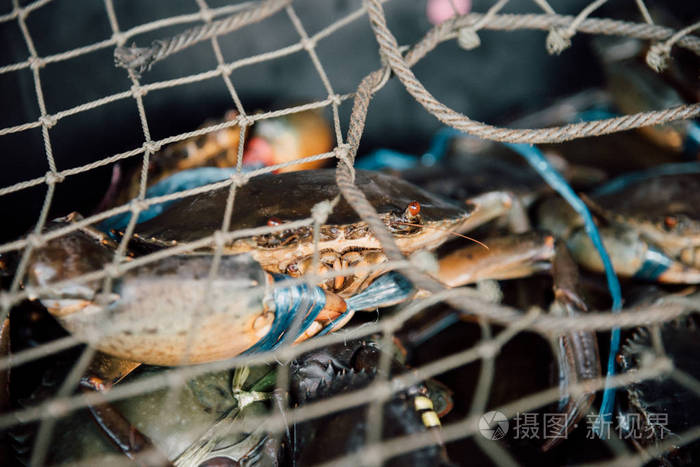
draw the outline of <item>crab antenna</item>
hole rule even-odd
[[[469,240],[474,242],[481,246],[487,250],[491,249],[484,243],[478,240],[468,236],[447,229],[434,226],[426,226],[421,224],[417,224],[399,221],[393,222],[396,224],[409,226],[426,228],[444,231],[455,236]]]

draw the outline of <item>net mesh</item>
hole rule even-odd
[[[369,387],[264,418],[271,430],[281,432],[288,425],[368,403],[368,443],[362,450],[337,460],[347,464],[378,464],[396,455],[435,443],[433,433],[420,433],[381,442],[381,404],[394,393],[420,381],[475,362],[482,364],[469,417],[443,426],[441,437],[448,441],[474,436],[494,383],[494,363],[502,348],[518,334],[528,330],[546,338],[570,331],[596,331],[657,325],[699,310],[697,296],[669,296],[656,304],[617,312],[602,312],[574,318],[546,315],[536,309],[527,312],[491,302],[479,289],[466,288],[446,289],[400,253],[396,243],[362,192],[354,184],[354,163],[372,96],[383,88],[393,74],[420,105],[446,125],[469,134],[496,141],[531,143],[559,142],[685,119],[698,118],[700,105],[689,105],[545,129],[508,129],[477,122],[436,100],[410,69],[440,43],[456,39],[463,49],[479,46],[478,30],[548,30],[546,46],[550,53],[562,53],[576,33],[627,36],[654,43],[647,58],[651,67],[664,67],[672,47],[683,47],[700,55],[700,39],[692,34],[695,24],[679,32],[653,22],[642,0],[635,1],[646,23],[590,17],[605,0],[594,1],[576,16],[561,16],[543,0],[534,0],[532,14],[499,14],[509,0],[496,1],[489,11],[458,16],[431,29],[421,40],[407,48],[401,48],[387,25],[381,0],[359,1],[356,10],[310,36],[290,0],[268,0],[211,8],[205,0],[196,0],[196,12],[157,20],[122,31],[112,0],[103,1],[112,33],[108,39],[49,56],[39,56],[26,20],[52,1],[40,0],[22,6],[15,0],[11,11],[0,16],[0,23],[17,23],[29,53],[26,60],[0,67],[0,75],[29,70],[33,76],[39,119],[0,129],[0,136],[40,129],[48,170],[45,175],[0,188],[0,197],[39,186],[46,186],[41,211],[30,234],[0,246],[0,253],[18,252],[20,260],[8,290],[0,292],[3,321],[15,305],[46,290],[21,286],[33,250],[51,240],[121,213],[133,213],[112,262],[101,270],[78,278],[80,282],[102,280],[108,293],[115,278],[136,267],[204,247],[212,247],[215,260],[210,276],[214,278],[225,244],[235,239],[298,226],[312,226],[316,240],[332,204],[317,207],[310,218],[282,226],[230,231],[229,224],[237,190],[253,178],[299,162],[332,159],[337,162],[336,177],[341,194],[374,231],[390,261],[389,268],[401,271],[419,288],[431,293],[402,306],[396,313],[369,324],[257,355],[173,369],[113,387],[106,395],[73,393],[95,351],[87,346],[54,398],[38,406],[13,410],[0,415],[0,429],[40,420],[42,425],[33,448],[32,462],[39,466],[47,456],[55,419],[90,404],[119,400],[165,387],[177,388],[196,375],[235,367],[289,360],[311,349],[379,332],[387,344],[406,320],[441,301],[479,318],[483,338],[473,347],[429,362],[404,375],[389,378],[386,370]],[[336,145],[333,151],[284,164],[236,174],[224,181],[155,198],[145,198],[149,158],[166,145],[229,128],[240,127],[238,163],[240,169],[248,129],[257,121],[322,108],[331,108]],[[122,100],[134,100],[143,132],[143,145],[73,168],[60,170],[52,152],[51,129],[62,119]],[[138,214],[152,205],[226,187],[230,190],[221,227],[214,235],[143,256],[124,262]],[[251,114],[244,108],[231,75],[234,70],[304,51],[309,55],[327,94],[325,99],[276,111]],[[140,158],[142,167],[138,199],[88,217],[63,228],[44,232],[57,186],[71,184],[71,178],[129,158]],[[223,81],[239,115],[232,120],[157,140],[152,137],[143,97],[147,94],[215,78]],[[53,113],[46,112],[42,67],[106,49],[117,49],[116,58],[131,84],[129,89]],[[316,51],[317,46],[353,21],[370,21],[383,66],[366,76],[353,94],[337,94]],[[298,42],[280,49],[228,62],[222,53],[218,37],[274,15],[286,16],[298,35]],[[202,41],[209,42],[219,65],[214,69],[189,76],[143,84],[140,77],[158,60],[177,60],[176,52]],[[676,368],[661,348],[637,373],[615,376],[611,382],[615,387],[658,376],[672,379],[700,396],[700,382]],[[70,335],[0,360],[2,370],[15,367],[80,344]],[[559,388],[551,387],[495,409],[509,416],[536,409],[559,399]],[[613,455],[607,462],[641,465],[648,460],[646,456],[608,439]],[[142,34],[176,26],[185,31],[142,48],[126,45]],[[473,437],[495,464],[517,463],[502,446]],[[656,447],[657,454],[672,445],[684,445],[700,437],[700,425]],[[354,105],[347,129],[342,127],[338,106],[350,99]],[[263,420],[253,418],[240,423],[241,432],[256,426]],[[288,386],[283,365],[277,380],[281,390]],[[305,279],[311,283],[347,272],[343,271]],[[601,390],[605,383],[602,377],[586,385]],[[494,335],[491,324],[498,324],[502,330]],[[318,265],[319,255],[315,248],[314,261]]]

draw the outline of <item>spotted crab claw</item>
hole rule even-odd
[[[113,257],[113,248],[108,240],[102,240],[83,230],[77,231],[50,241],[35,251],[28,267],[31,292],[74,336],[113,356],[138,362],[166,366],[197,363],[230,358],[241,353],[274,349],[289,338],[289,330],[295,326],[301,339],[312,336],[327,323],[344,314],[347,308],[343,299],[318,287],[301,284],[279,287],[275,282],[286,277],[269,275],[249,254],[222,256],[216,274],[211,274],[214,257],[210,255],[174,256],[129,269],[113,280],[110,292],[105,294],[102,280],[81,281],[80,277],[103,268]],[[299,324],[294,321],[299,314],[304,315]]]

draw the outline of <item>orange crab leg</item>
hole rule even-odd
[[[172,465],[165,455],[159,451],[147,436],[142,433],[133,425],[116,409],[108,403],[88,406],[93,419],[101,430],[115,445],[122,453],[139,465]],[[121,359],[97,352],[86,374],[81,380],[81,390],[86,393],[95,391],[100,392],[107,391],[113,385],[120,381],[140,365],[140,363]]]

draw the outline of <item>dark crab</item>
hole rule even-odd
[[[662,282],[681,283],[700,283],[700,204],[696,198],[700,190],[700,165],[694,163],[662,166],[621,177],[593,191],[586,201],[603,225],[600,231],[617,273],[623,276]],[[566,240],[575,259],[587,268],[602,273],[602,265],[583,229],[580,221],[570,208],[558,200],[552,200],[542,204],[540,211],[541,225]]]
[[[78,411],[58,421],[47,463],[51,464],[96,463],[109,462],[121,465],[127,461],[125,454],[138,465],[216,466],[221,465],[261,465],[270,454],[266,446],[269,436],[264,424],[246,432],[234,432],[231,428],[247,417],[262,417],[269,413],[268,402],[275,384],[275,371],[267,367],[258,367],[251,370],[245,369],[245,377],[240,378],[241,370],[209,373],[190,380],[178,390],[175,399],[171,389],[165,388],[119,401],[112,406],[96,406],[86,410]],[[28,407],[40,403],[53,395],[66,371],[66,362],[60,362],[45,374],[42,383],[22,405]],[[24,426],[12,432],[13,447],[18,461],[25,464],[34,442],[35,428]],[[103,415],[110,410],[119,410],[124,422],[119,431],[92,420],[90,412]],[[154,367],[149,367],[129,376],[129,382],[138,381],[163,371]],[[125,440],[129,450],[124,452]]]
[[[626,403],[621,406],[617,419],[617,425],[621,438],[628,440],[641,450],[662,447],[662,443],[668,443],[665,449],[653,455],[665,465],[690,465],[697,461],[697,457],[700,453],[700,447],[696,441],[684,447],[675,443],[680,435],[696,426],[700,413],[700,397],[676,378],[664,377],[636,381],[626,387]],[[682,321],[663,324],[659,329],[660,344],[667,356],[673,361],[674,367],[693,378],[700,378],[700,365],[696,357],[700,332],[695,321],[689,318]],[[654,358],[655,351],[650,331],[645,328],[639,328],[625,343],[617,359],[622,371],[633,374],[649,360]]]
[[[142,437],[139,445],[133,441],[128,456],[138,464],[159,463],[167,465],[210,467],[214,466],[307,464],[348,454],[363,447],[366,427],[366,406],[310,420],[291,426],[282,435],[282,443],[277,443],[264,422],[242,433],[235,429],[251,417],[264,417],[286,411],[288,402],[295,407],[366,387],[378,376],[378,365],[381,352],[377,341],[372,337],[329,346],[298,356],[290,365],[290,397],[276,390],[276,371],[268,366],[237,369],[206,374],[190,380],[178,391],[175,400],[168,388],[126,399],[113,404],[125,418],[121,433],[114,433],[90,421],[87,411],[77,412],[59,421],[48,462],[60,464],[78,462],[118,462],[125,459],[110,441],[133,439],[136,432]],[[385,407],[386,438],[428,431],[434,432],[438,443],[402,456],[392,461],[419,465],[450,465],[439,441],[440,420],[437,412],[450,410],[442,401],[450,401],[449,391],[437,382],[415,383],[389,398]],[[71,362],[63,361],[55,365],[45,374],[42,383],[22,405],[32,406],[52,396]],[[12,432],[15,454],[22,463],[30,452],[35,432],[30,426]],[[127,378],[132,382],[163,372],[160,368],[145,368]],[[407,366],[392,359],[391,375],[407,371]],[[106,405],[89,408],[94,412],[107,410]]]
[[[382,375],[378,367],[382,353],[387,352],[393,353],[393,349],[382,349],[376,338],[368,338],[337,344],[306,353],[291,363],[290,384],[292,406],[300,406],[366,387],[379,377],[395,376],[410,370],[407,366],[396,359],[391,358],[390,375]],[[435,445],[408,452],[384,462],[389,466],[424,465],[452,466],[439,436],[440,420],[437,412],[449,412],[449,407],[438,408],[441,400],[449,399],[449,394],[445,395],[446,388],[431,380],[423,383],[418,383],[392,395],[383,406],[383,425],[382,440],[428,431],[432,431],[435,436]],[[294,425],[289,430],[293,435],[288,442],[288,456],[295,465],[314,465],[347,455],[363,448],[366,442],[367,426],[367,404]]]

